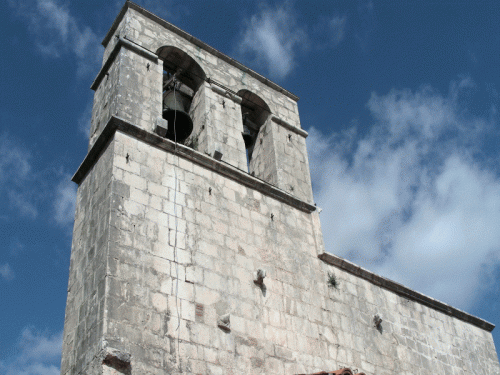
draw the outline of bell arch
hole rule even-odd
[[[163,119],[167,120],[169,125],[166,134],[166,138],[182,143],[190,136],[193,130],[193,120],[189,113],[192,105],[193,99],[202,84],[206,79],[206,74],[200,65],[190,56],[185,52],[178,48],[173,46],[162,46],[157,51],[157,55],[163,62],[163,76],[162,89],[163,93],[162,110],[162,115]]]
[[[250,164],[252,159],[254,148],[261,128],[269,117],[271,110],[264,100],[254,93],[245,89],[241,89],[237,94],[242,98],[241,105],[241,109],[243,121],[243,130],[242,134],[244,139],[247,157],[247,163],[249,167],[249,172],[251,172]]]

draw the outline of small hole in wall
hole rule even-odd
[[[288,138],[287,136],[288,140],[288,142],[291,142],[292,136],[291,134],[288,134]]]

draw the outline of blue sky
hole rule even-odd
[[[500,125],[499,121],[500,5],[497,1],[355,1],[275,2],[142,0],[141,5],[298,95],[302,126],[310,134],[308,141],[315,198],[322,210],[321,217],[327,249],[394,280],[499,325],[500,319]],[[0,56],[0,205],[0,374],[58,374],[69,262],[74,202],[76,187],[69,180],[86,153],[92,94],[89,87],[98,72],[102,54],[100,43],[124,2],[41,0],[0,1],[0,34],[2,49]],[[500,344],[500,328],[493,331],[497,348]]]

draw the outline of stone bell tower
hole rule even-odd
[[[313,199],[305,140],[308,134],[301,129],[296,96],[236,61],[135,4],[127,1],[103,41],[105,48],[103,64],[91,87],[95,92],[88,153],[72,179],[78,186],[63,344],[61,374],[296,374],[343,368],[339,374],[353,374],[348,366],[370,374],[422,374],[436,368],[459,374],[457,368],[472,369],[477,365],[490,375],[499,369],[491,336],[492,325],[373,274],[335,256],[325,253],[318,215]],[[450,368],[434,366],[437,357]],[[454,362],[467,356],[475,358],[464,363]],[[452,337],[455,350],[447,354]],[[429,366],[422,358],[429,353]],[[380,317],[374,329],[373,316]]]
[[[296,96],[174,26],[130,2],[126,2],[103,42],[105,49],[102,67],[91,87],[95,92],[88,154],[72,179],[79,185],[70,270],[61,374],[122,372],[143,374],[200,373],[233,368],[235,373],[253,366],[264,369],[265,359],[256,354],[242,361],[235,359],[235,346],[243,339],[249,348],[264,348],[265,321],[280,326],[273,329],[273,338],[285,342],[283,307],[281,278],[294,279],[322,241],[313,199],[305,141],[307,134],[300,126]],[[265,282],[254,282],[254,274],[260,269],[261,280],[266,273]],[[298,283],[309,284],[309,280],[298,278]],[[252,337],[240,336],[252,331]]]

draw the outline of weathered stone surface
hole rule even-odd
[[[402,293],[350,264],[319,259],[324,249],[318,214],[314,209],[304,133],[300,128],[296,97],[242,67],[133,4],[127,3],[106,41],[103,70],[96,81],[89,154],[73,179],[79,183],[70,269],[61,374],[234,374],[238,373],[293,374],[340,368],[356,368],[368,375],[500,373],[500,368],[489,328],[455,312],[437,309],[432,303],[420,303],[416,293]],[[153,131],[162,110],[162,62],[143,51],[155,52],[164,45],[179,47],[198,63],[212,82],[204,81],[195,94],[190,111],[197,140],[195,150],[164,140]],[[264,100],[274,117],[269,117],[260,130],[249,167],[258,179],[248,173],[242,132],[241,101],[236,93],[248,89]],[[335,274],[339,289],[328,288],[328,273]],[[223,152],[222,161],[212,159],[215,149]],[[265,278],[255,276],[258,269],[266,270]],[[376,314],[384,318],[377,326],[373,320]],[[220,329],[221,322],[231,329]]]

